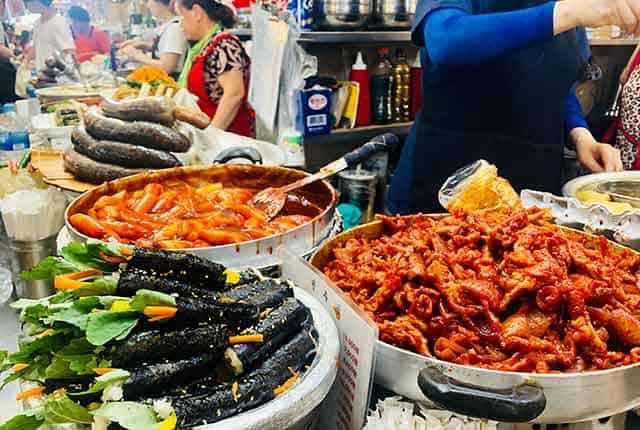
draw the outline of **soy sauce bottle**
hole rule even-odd
[[[389,53],[389,48],[378,48],[379,60],[372,74],[371,81],[371,88],[372,118],[374,124],[386,124],[391,122],[392,118],[392,101],[391,97],[392,89],[392,78],[393,68],[388,57]]]

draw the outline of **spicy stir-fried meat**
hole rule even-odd
[[[225,187],[220,183],[189,183],[178,180],[168,180],[161,183],[151,183],[139,190],[130,191],[124,190],[114,194],[100,197],[87,212],[74,214],[69,219],[70,223],[83,234],[99,239],[114,239],[122,243],[149,248],[180,249],[237,243],[257,239],[290,230],[311,220],[311,216],[300,214],[292,203],[293,213],[287,213],[287,205],[281,215],[269,220],[264,213],[247,204],[257,190],[234,187]]]
[[[640,256],[627,249],[618,253],[604,237],[597,240],[559,229],[548,223],[547,212],[537,209],[515,211],[507,215],[458,213],[437,220],[425,215],[381,218],[389,234],[373,240],[351,239],[333,251],[334,259],[323,269],[326,274],[372,316],[379,326],[381,340],[405,349],[451,362],[506,371],[538,372],[598,370],[640,362],[640,291],[636,274],[640,264]]]

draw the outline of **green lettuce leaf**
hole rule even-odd
[[[70,341],[70,333],[65,331],[61,331],[50,335],[20,343],[18,352],[10,354],[3,360],[1,369],[6,370],[12,365],[18,363],[24,363],[30,365],[26,369],[20,372],[12,372],[5,378],[0,386],[0,389],[9,383],[17,379],[34,380],[41,380],[45,377],[46,371],[50,364],[53,353],[64,347]]]
[[[39,262],[35,267],[33,267],[30,271],[22,272],[19,276],[25,280],[53,280],[54,277],[58,275],[76,272],[82,270],[84,267],[60,257],[50,256]]]
[[[86,335],[88,341],[92,344],[97,346],[105,344],[111,340],[115,339],[119,340],[125,338],[137,324],[140,317],[140,313],[133,311],[109,311],[89,314]]]
[[[1,424],[0,425],[0,430],[36,430],[44,423],[44,419],[32,415],[20,414],[22,415],[17,415]]]
[[[94,240],[85,243],[75,242],[68,245],[61,250],[61,254],[64,259],[73,264],[80,267],[84,270],[93,268],[101,270],[104,272],[113,272],[117,270],[119,265],[106,262],[100,257],[100,252],[114,256],[122,256],[119,252],[119,245],[113,244],[109,244]]]
[[[87,325],[89,312],[86,312],[76,306],[75,302],[74,305],[69,308],[56,313],[52,315],[45,320],[46,323],[52,324],[55,322],[60,322],[72,325],[78,328],[83,331],[87,331],[86,330]]]
[[[74,298],[73,294],[70,292],[59,292],[53,295],[39,299],[27,299],[23,298],[16,301],[10,304],[10,307],[17,310],[23,310],[31,306],[39,305],[43,305],[49,307],[56,307]]]
[[[60,378],[93,374],[96,367],[109,367],[111,364],[110,360],[100,359],[98,348],[92,345],[84,338],[79,338],[73,340],[66,346],[54,354],[51,363],[44,373],[47,378]]]
[[[117,289],[117,284],[118,282],[116,278],[112,276],[107,276],[103,277],[97,278],[88,285],[72,290],[72,294],[77,297],[91,296],[110,295],[114,294]]]
[[[104,404],[98,409],[92,412],[93,415],[100,416],[117,423],[124,428],[128,430],[155,430],[160,421],[158,419],[152,407],[139,403],[122,401],[124,402],[109,402]]]
[[[125,370],[119,369],[107,373],[96,378],[95,379],[95,383],[91,385],[89,389],[83,392],[76,393],[72,393],[71,396],[76,396],[91,394],[100,392],[105,389],[108,385],[120,382],[124,382],[130,377],[130,373]]]
[[[43,406],[43,414],[46,424],[53,424],[76,423],[83,424],[90,424],[93,420],[91,414],[83,407],[66,396],[58,397],[49,396],[45,398]]]
[[[135,296],[130,303],[131,308],[142,312],[146,306],[176,306],[176,299],[170,295],[155,291],[142,289],[137,291]]]
[[[69,334],[64,332],[56,332],[56,333],[29,341],[21,343],[19,351],[10,355],[9,359],[14,363],[25,363],[30,364],[35,356],[48,353],[52,353],[62,348],[69,342],[70,338]]]

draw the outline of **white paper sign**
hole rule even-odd
[[[319,299],[333,317],[339,331],[341,347],[338,366],[338,374],[334,387],[335,407],[332,413],[332,427],[341,430],[361,430],[364,426],[373,380],[373,374],[375,367],[375,353],[378,331],[376,324],[324,275],[301,258],[294,255],[283,247],[279,251],[282,263],[282,278],[290,280]]]

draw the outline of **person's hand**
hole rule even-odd
[[[124,48],[123,48],[118,51],[118,54],[122,56],[127,56],[129,59],[140,62],[144,60],[146,56],[143,52],[130,45]]]
[[[582,165],[593,173],[604,172],[615,172],[624,171],[620,155],[620,151],[608,144],[599,143],[593,139],[581,139],[576,142],[577,159]]]
[[[132,47],[137,49],[142,42],[138,40],[132,39],[133,40],[128,40],[124,42],[120,45],[120,49],[123,49],[127,47]]]
[[[640,34],[640,0],[564,0],[556,3],[554,14],[554,34],[558,34],[576,27],[598,27],[608,25],[615,25],[620,27],[629,33],[636,34]]]

